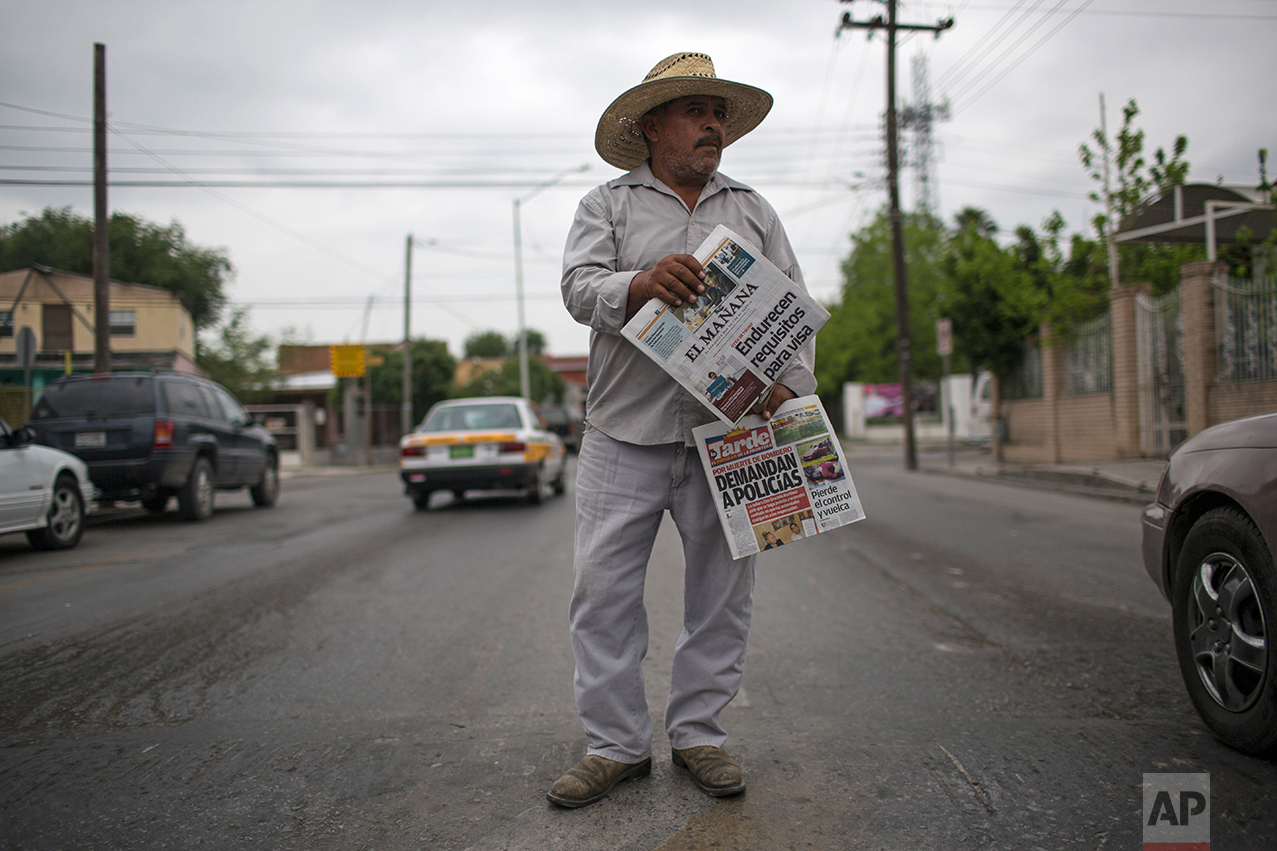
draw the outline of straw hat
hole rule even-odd
[[[640,125],[641,117],[655,107],[681,97],[697,95],[722,97],[727,102],[726,147],[756,127],[768,113],[773,103],[771,94],[758,88],[717,78],[711,58],[706,54],[685,52],[672,55],[661,61],[648,73],[643,82],[622,94],[605,111],[598,124],[595,142],[596,150],[607,163],[627,171],[639,166],[649,155]]]

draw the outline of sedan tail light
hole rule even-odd
[[[506,442],[498,444],[498,449],[499,453],[521,453],[526,451],[526,444],[522,442]]]
[[[401,448],[401,457],[413,457],[425,455],[425,451],[424,447],[418,446],[405,446]]]
[[[153,436],[153,448],[168,448],[173,445],[174,425],[172,421],[164,420],[156,420],[154,423]]]

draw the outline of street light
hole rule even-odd
[[[530,402],[530,383],[528,367],[523,286],[523,270],[521,246],[521,205],[542,191],[556,184],[571,174],[588,170],[589,164],[563,171],[550,180],[535,187],[527,194],[513,199],[513,217],[519,340],[520,385],[522,398]]]

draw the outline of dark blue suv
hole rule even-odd
[[[27,421],[40,443],[70,452],[85,461],[102,500],[139,501],[149,512],[162,513],[176,494],[181,514],[189,520],[206,520],[213,512],[213,491],[249,487],[255,505],[272,506],[279,495],[278,454],[274,436],[254,422],[228,391],[216,382],[183,373],[122,372],[105,374],[65,377],[48,386]]]

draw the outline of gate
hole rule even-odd
[[[1142,454],[1149,457],[1165,457],[1188,436],[1185,409],[1185,385],[1183,365],[1183,334],[1180,297],[1178,290],[1157,298],[1141,295],[1136,296],[1136,314],[1139,386],[1140,444]]]

